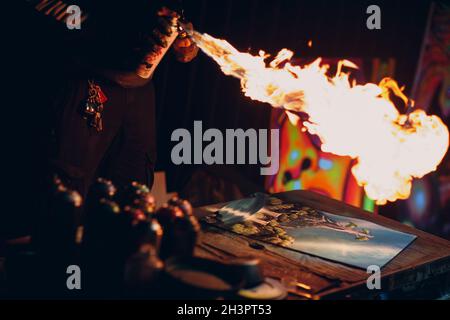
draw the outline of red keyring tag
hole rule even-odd
[[[107,102],[108,100],[107,96],[104,93],[99,86],[96,86],[98,98],[98,102],[101,104],[103,104]]]

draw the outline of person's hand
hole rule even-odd
[[[199,49],[193,41],[189,38],[188,38],[186,34],[182,34],[174,41],[173,47],[177,60],[181,62],[186,63],[191,61],[197,56]],[[192,23],[188,23],[184,25],[189,29],[193,29]]]
[[[199,49],[192,40],[189,39],[186,34],[182,34],[174,41],[173,47],[177,60],[181,62],[186,63],[191,61],[197,56]],[[180,18],[179,14],[165,7],[158,12],[158,14],[162,20],[161,23],[162,28],[165,29],[164,20],[168,21],[169,20],[176,24]],[[185,27],[188,29],[193,30],[193,26],[192,23],[185,23]],[[166,35],[171,36],[167,32]]]
[[[172,35],[176,28],[178,23],[178,19],[180,18],[179,14],[165,7],[164,7],[158,11],[157,25],[152,34],[153,39],[156,44],[165,49],[168,45],[168,40]]]
[[[168,38],[172,35],[173,27],[177,25],[178,21],[181,17],[177,12],[171,10],[166,7],[162,7],[158,12],[158,24],[157,28],[153,31],[153,37],[157,45],[163,48],[166,48],[168,44],[167,42]],[[197,56],[199,49],[192,40],[189,39],[185,33],[181,33],[178,37],[173,44],[173,47],[177,60],[181,62],[186,63],[191,61]],[[193,28],[192,23],[185,23],[185,28],[192,30]],[[158,51],[159,50],[155,50],[157,55]]]
[[[151,77],[152,71],[154,67],[159,61],[165,50],[170,44],[171,40],[173,40],[174,32],[176,32],[180,15],[176,12],[164,7],[157,12],[157,24],[147,39],[147,43],[144,57],[142,58],[138,68],[137,69],[137,74],[141,77],[146,79]],[[198,52],[198,47],[188,38],[186,34],[181,33],[173,44],[175,55],[178,61],[185,63],[194,59]],[[192,24],[185,24],[186,28],[192,28]]]

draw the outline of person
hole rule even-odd
[[[134,0],[123,4],[105,0],[87,1],[83,0],[71,1],[70,5],[77,5],[81,10],[80,28],[69,29],[65,22],[68,15],[64,13],[69,4],[62,1],[47,1],[27,0],[20,12],[20,23],[16,27],[18,43],[16,60],[22,77],[21,89],[25,93],[17,101],[17,111],[25,114],[21,131],[16,137],[20,151],[32,155],[32,161],[18,161],[20,167],[16,174],[18,181],[26,181],[32,191],[28,198],[27,209],[16,215],[9,215],[4,224],[10,236],[30,233],[40,216],[37,212],[45,208],[43,201],[47,198],[48,182],[53,174],[57,174],[64,184],[85,196],[96,177],[102,177],[112,180],[118,187],[135,181],[151,187],[153,183],[153,172],[156,160],[155,103],[155,92],[148,69],[153,68],[152,61],[169,44],[165,43],[173,31],[172,27],[180,17],[176,12],[169,9],[164,1]],[[177,60],[189,63],[196,55],[199,49],[188,38],[177,38],[173,46]]]

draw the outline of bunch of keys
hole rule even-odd
[[[89,126],[93,128],[98,132],[101,132],[103,129],[103,124],[102,115],[104,108],[104,104],[107,100],[107,98],[101,89],[99,85],[98,85],[92,80],[87,81],[89,85],[88,92],[88,96],[84,111],[83,118],[87,120]]]

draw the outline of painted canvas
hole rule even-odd
[[[374,265],[383,267],[415,240],[416,236],[396,231],[364,220],[341,216],[317,210],[299,203],[288,203],[276,197],[265,194],[256,194],[254,197],[235,201],[226,205],[213,215],[206,218],[206,222],[247,237],[323,258],[364,269]]]

